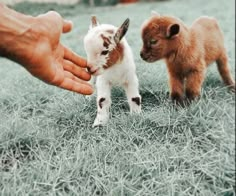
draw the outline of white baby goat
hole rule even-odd
[[[88,68],[89,72],[95,76],[96,76],[97,104],[97,115],[95,120],[93,126],[103,125],[106,124],[109,118],[109,111],[111,104],[111,87],[115,85],[120,85],[125,89],[131,113],[141,113],[141,97],[138,88],[139,88],[138,79],[136,73],[136,69],[133,57],[132,51],[126,40],[124,36],[128,29],[129,23],[129,19],[126,19],[124,23],[118,28],[112,25],[106,24],[99,24],[95,16],[92,16],[90,28],[87,34],[84,39],[84,45],[87,56],[87,62],[92,66]]]

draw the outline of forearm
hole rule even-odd
[[[0,3],[0,56],[12,55],[8,53],[10,52],[12,48],[16,47],[20,47],[15,44],[15,39],[19,40],[19,36],[20,38],[24,33],[30,29],[30,20],[32,20],[32,16],[27,16],[10,9],[6,6],[4,4]]]

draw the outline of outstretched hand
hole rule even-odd
[[[4,56],[24,66],[31,74],[45,82],[68,90],[87,95],[93,93],[93,88],[86,82],[91,78],[90,74],[86,71],[87,63],[86,59],[82,58],[60,43],[60,34],[70,32],[72,28],[72,23],[64,20],[57,12],[51,11],[48,13],[34,17],[24,16],[24,21],[30,25],[23,31],[15,36],[11,39],[6,39],[7,43],[1,51],[0,55]],[[16,18],[17,15],[22,16],[22,14],[14,12]]]

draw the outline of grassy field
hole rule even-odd
[[[118,88],[113,89],[112,94],[113,105],[111,110],[112,116],[108,125],[102,128],[92,128],[92,124],[96,114],[95,96],[89,101],[83,96],[47,85],[33,77],[20,66],[5,59],[0,59],[0,195],[62,195],[101,196],[105,195],[114,196],[198,196],[235,196],[235,94],[229,93],[222,83],[214,63],[209,69],[203,86],[201,99],[188,107],[176,109],[168,99],[168,81],[165,64],[161,61],[149,65],[140,59],[139,52],[141,48],[140,27],[142,23],[150,14],[151,10],[155,10],[163,14],[169,14],[177,16],[190,25],[193,20],[202,15],[209,15],[217,18],[225,35],[225,44],[228,50],[229,60],[234,77],[235,73],[235,0],[224,1],[216,0],[174,0],[167,1],[134,4],[126,6],[88,8],[82,5],[73,6],[19,4],[14,8],[22,12],[35,15],[53,9],[74,22],[74,28],[72,32],[63,36],[62,42],[85,57],[83,46],[83,38],[87,31],[91,14],[96,14],[101,23],[109,23],[119,26],[128,16],[131,21],[130,28],[127,35],[127,39],[133,49],[140,85],[140,91],[143,98],[143,114],[138,116],[130,116],[124,92]]]

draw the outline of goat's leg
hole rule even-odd
[[[93,125],[93,127],[101,125],[105,125],[108,122],[109,118],[109,113],[111,102],[110,93],[111,95],[111,87],[108,81],[106,81],[102,78],[98,77],[96,82],[97,94],[97,115]]]
[[[222,53],[222,54],[216,62],[217,62],[217,64],[218,70],[225,84],[226,85],[234,92],[236,91],[235,88],[235,81],[234,81],[230,72],[230,68],[228,63],[228,59],[225,49]]]
[[[129,77],[129,80],[124,84],[124,88],[126,92],[126,94],[128,101],[131,113],[140,113],[141,111],[141,97],[139,93],[139,89],[138,79],[136,75],[135,74],[131,77]]]

